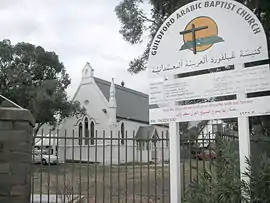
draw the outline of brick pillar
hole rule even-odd
[[[0,202],[7,203],[30,203],[31,187],[31,175],[32,155],[31,157],[32,149],[32,139],[34,123],[34,120],[31,114],[28,110],[17,109],[13,108],[0,108]]]

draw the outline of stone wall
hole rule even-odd
[[[7,203],[30,203],[31,185],[31,169],[32,155],[31,157],[32,149],[32,133],[34,125],[34,120],[31,114],[28,110],[17,109],[13,108],[0,108],[0,202]]]

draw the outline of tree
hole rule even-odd
[[[146,1],[140,0],[123,0],[116,6],[115,10],[116,14],[122,25],[120,32],[126,41],[132,44],[137,44],[142,42],[142,38],[145,33],[149,32],[149,40],[146,48],[142,55],[135,59],[130,62],[128,71],[131,73],[138,73],[146,69],[146,63],[147,61],[151,43],[157,31],[162,24],[174,11],[188,3],[192,2],[194,0],[150,0]],[[268,44],[270,44],[270,0],[236,0],[244,4],[252,10],[258,17],[262,23],[265,29],[267,36],[268,40]],[[149,18],[146,13],[142,8],[141,5],[146,2],[150,3],[151,9],[151,13]]]
[[[37,126],[35,129],[36,134],[41,126],[46,123],[54,125],[58,122],[60,122],[65,118],[71,116],[78,116],[85,113],[85,109],[81,107],[79,102],[69,100],[66,91],[67,88],[71,82],[69,76],[66,72],[64,65],[59,60],[58,55],[54,52],[45,51],[41,46],[36,46],[32,44],[22,42],[15,45],[12,45],[10,40],[4,40],[0,42],[0,94],[4,96],[22,107],[30,110],[36,120]]]

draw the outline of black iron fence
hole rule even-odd
[[[166,203],[170,202],[170,191],[169,138],[164,134],[160,137],[145,136],[146,138],[136,138],[133,131],[130,136],[127,131],[124,137],[118,132],[95,131],[95,136],[80,137],[75,135],[74,131],[68,132],[67,130],[61,133],[57,131],[47,133],[43,132],[35,137],[35,144],[33,148],[32,188],[31,202],[67,202],[147,202],[162,202]],[[235,144],[235,151],[238,151],[238,141],[237,132],[232,128],[228,128],[228,123],[222,123],[222,128],[218,130],[214,130],[212,123],[209,129],[206,124],[203,131],[197,131],[196,137],[189,135],[180,143],[181,155],[181,168],[182,194],[187,190],[188,186],[191,181],[198,181],[199,174],[205,170],[212,170],[214,160],[219,156],[218,151],[218,138],[225,140],[233,140]]]
[[[117,137],[113,136],[113,132],[96,131],[94,140],[90,137],[77,137],[73,130],[70,135],[66,130],[63,136],[58,132],[41,133],[41,135],[35,137],[35,145],[33,149],[32,186],[32,191],[31,202],[38,202],[116,202],[170,202],[170,198],[169,189],[170,185],[169,166],[169,152],[168,139],[163,137],[147,139],[135,139],[135,131],[131,136],[126,134],[124,140],[119,131]]]

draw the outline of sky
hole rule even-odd
[[[63,62],[72,81],[67,93],[71,98],[76,91],[81,79],[81,72],[86,62],[89,62],[94,70],[94,76],[111,82],[111,78],[115,78],[115,83],[119,85],[123,79],[125,86],[146,93],[148,92],[148,80],[146,71],[132,76],[127,70],[130,60],[140,55],[144,51],[147,41],[139,45],[131,45],[127,43],[119,32],[121,25],[115,14],[114,9],[117,4],[118,0],[0,0],[0,27],[1,25],[0,39],[10,39],[13,44],[20,42],[28,42],[36,45],[40,45],[49,51],[55,51],[59,56],[61,62]]]

